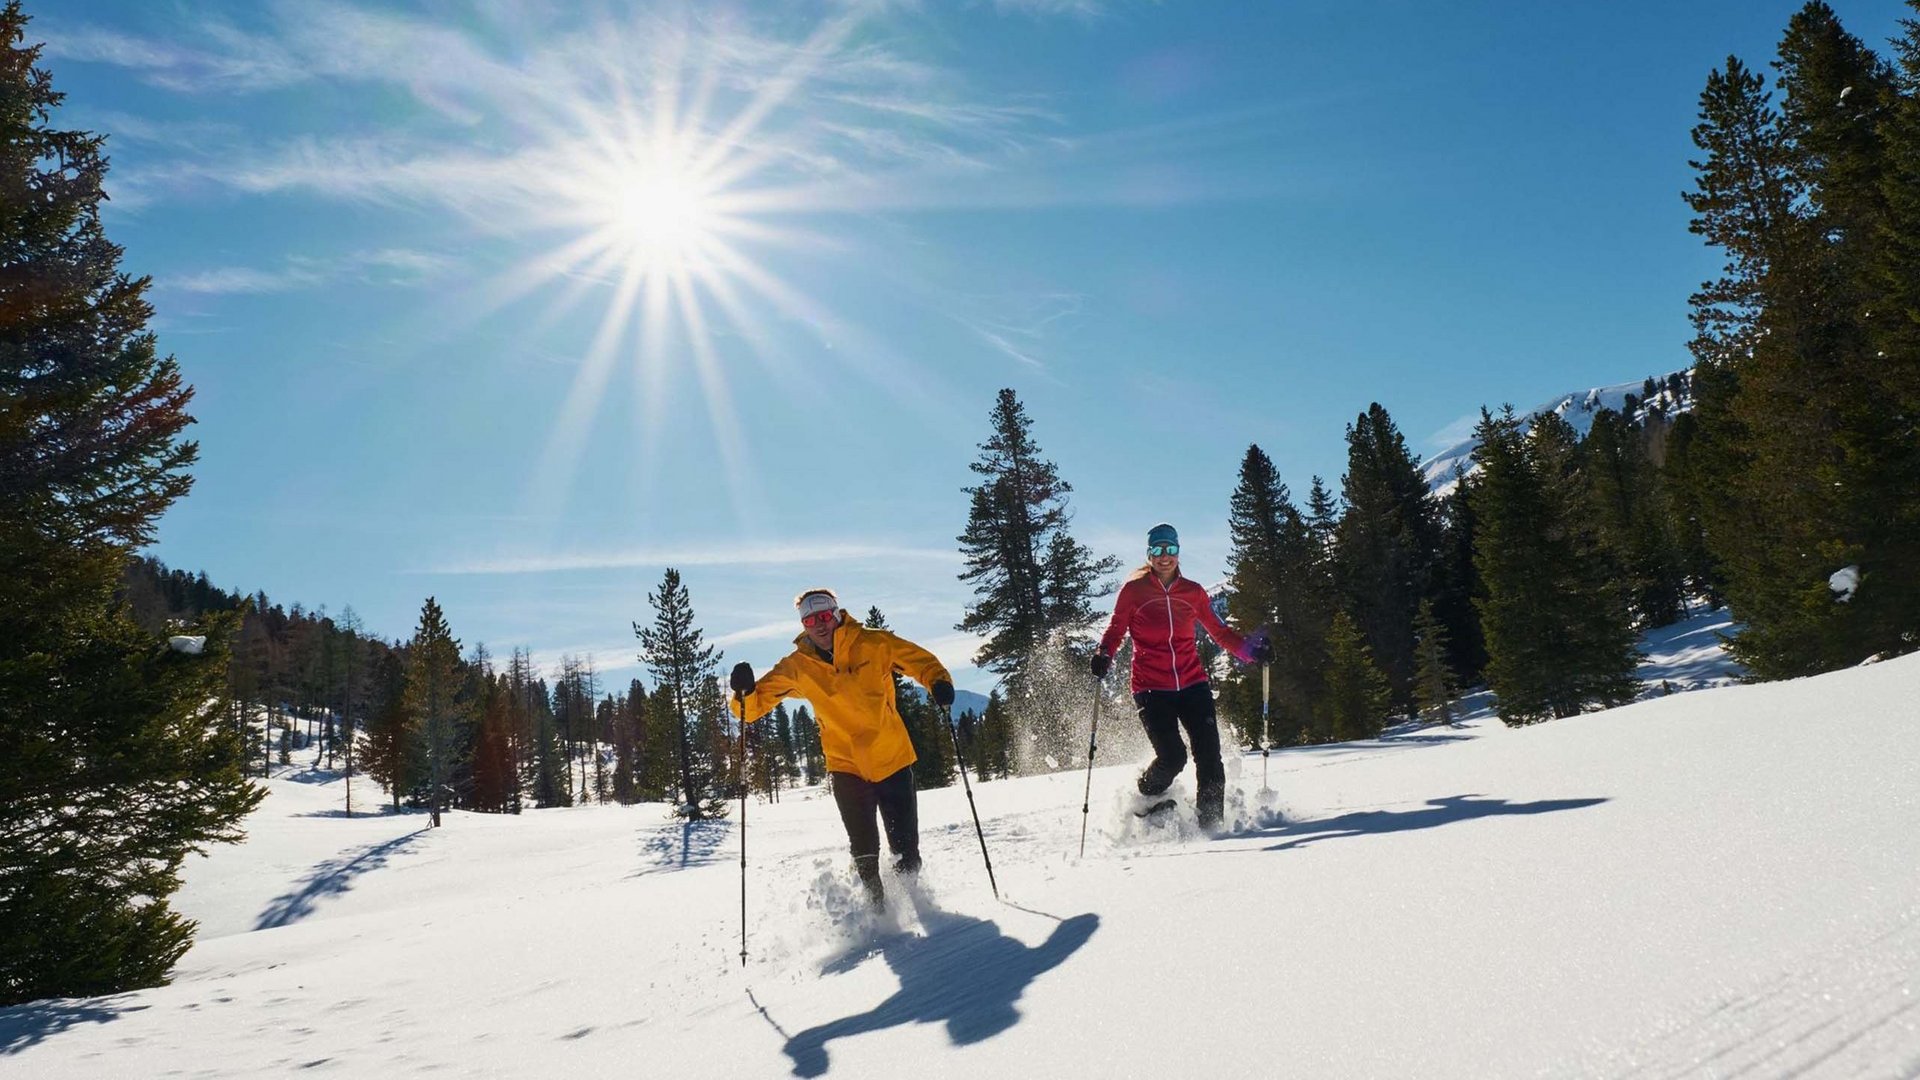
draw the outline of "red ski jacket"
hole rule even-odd
[[[1133,636],[1132,691],[1179,690],[1209,679],[1196,648],[1196,622],[1204,626],[1211,639],[1241,659],[1250,661],[1243,637],[1225,625],[1215,613],[1205,589],[1192,580],[1177,575],[1170,585],[1163,586],[1148,567],[1141,567],[1124,583],[1117,598],[1114,612],[1099,645],[1100,651],[1111,658],[1125,635]]]

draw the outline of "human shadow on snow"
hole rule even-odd
[[[1288,822],[1235,833],[1235,838],[1279,837],[1281,841],[1264,849],[1277,852],[1326,840],[1430,828],[1482,817],[1514,815],[1530,815],[1590,807],[1610,800],[1602,797],[1548,800],[1518,803],[1496,798],[1489,799],[1470,794],[1429,800],[1425,807],[1411,810],[1360,810],[1328,818]]]
[[[817,1026],[789,1037],[784,1048],[798,1077],[819,1077],[829,1070],[827,1042],[908,1023],[944,1023],[953,1045],[975,1044],[1007,1030],[1021,1019],[1015,1004],[1035,977],[1059,965],[1087,942],[1099,925],[1098,915],[1087,913],[1061,920],[1046,940],[1032,948],[1005,934],[991,921],[927,909],[921,916],[927,935],[897,934],[878,944],[881,955],[900,981],[899,990],[870,1010]],[[861,947],[827,963],[825,972],[849,971],[871,954]]]
[[[686,820],[676,828],[669,826],[656,829],[642,845],[642,853],[652,865],[635,872],[634,877],[687,869],[716,861],[720,856],[720,851],[731,831],[731,823],[725,820]]]
[[[148,1005],[125,1005],[80,999],[52,999],[0,1009],[0,1057],[20,1053],[52,1036],[84,1023],[107,1023],[126,1013],[143,1011]]]
[[[292,891],[275,898],[257,918],[254,929],[261,930],[286,926],[312,914],[321,899],[350,891],[355,880],[362,875],[383,867],[391,856],[414,844],[427,830],[423,828],[412,833],[387,841],[366,846],[356,852],[344,854],[316,865]]]

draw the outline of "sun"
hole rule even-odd
[[[732,399],[744,366],[781,375],[792,359],[771,328],[776,321],[811,327],[841,324],[801,286],[783,279],[769,260],[776,254],[806,256],[838,247],[808,225],[819,155],[801,152],[778,116],[812,76],[817,59],[841,48],[861,17],[852,10],[825,23],[778,73],[736,101],[705,60],[694,66],[673,40],[639,69],[612,68],[602,93],[561,99],[545,139],[527,148],[509,179],[525,197],[523,216],[500,227],[539,232],[542,246],[490,283],[479,306],[494,309],[539,291],[549,300],[522,331],[531,341],[568,323],[590,330],[538,468],[538,498],[556,497],[571,483],[616,375],[633,389],[632,407],[620,412],[636,433],[642,482],[672,453],[661,442],[678,375],[692,374],[738,514],[745,520],[755,504],[743,426]]]
[[[603,236],[609,247],[621,249],[618,259],[648,275],[700,273],[710,260],[712,245],[725,227],[714,190],[689,173],[686,162],[659,161],[616,172],[601,200]]]

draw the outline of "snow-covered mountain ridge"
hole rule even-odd
[[[1549,413],[1557,414],[1583,436],[1590,431],[1595,415],[1603,410],[1612,410],[1640,423],[1655,415],[1669,420],[1693,408],[1691,369],[1682,369],[1658,377],[1571,392],[1521,414],[1524,428],[1530,428],[1533,418]],[[1425,460],[1420,468],[1432,494],[1443,496],[1452,491],[1456,467],[1470,474],[1478,468],[1472,457],[1480,441],[1471,435]]]

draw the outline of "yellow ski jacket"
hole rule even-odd
[[[813,705],[828,770],[855,774],[875,783],[916,762],[916,755],[896,705],[892,674],[900,672],[929,688],[937,681],[952,681],[948,671],[931,652],[888,631],[867,628],[844,616],[834,635],[833,664],[823,660],[804,631],[795,639],[796,649],[758,679],[753,691],[745,697],[745,716],[753,721],[762,718],[783,698],[802,696]],[[738,699],[730,699],[730,708],[738,709]]]

